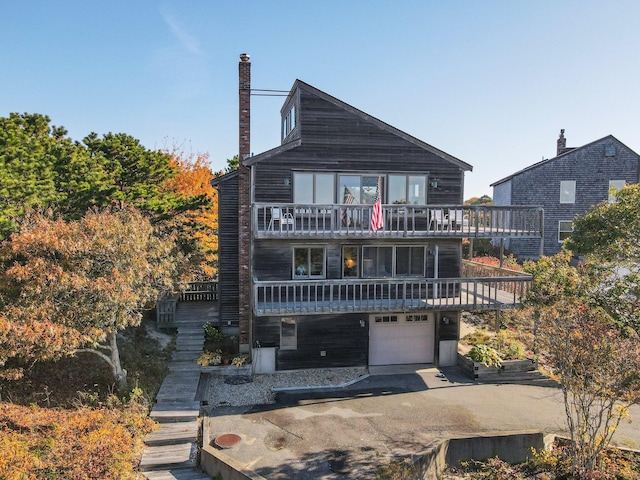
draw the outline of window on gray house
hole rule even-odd
[[[382,194],[384,191],[384,180],[383,176],[371,175],[339,175],[338,180],[338,188],[339,202],[342,204],[373,204],[378,190],[378,182],[380,181],[382,203],[386,203],[384,196]]]
[[[304,247],[294,247],[293,252],[294,261],[293,264],[293,279],[318,278],[325,278],[325,248],[321,246],[315,247],[306,246]]]
[[[605,157],[614,157],[616,154],[616,148],[614,144],[612,143],[608,143],[610,144],[605,145]]]
[[[611,203],[615,203],[616,200],[615,195],[615,191],[616,191],[622,188],[626,185],[626,181],[624,180],[610,180],[609,183],[609,187],[608,202]]]
[[[284,139],[295,129],[297,120],[296,115],[295,105],[291,107],[291,108],[283,118],[282,133],[282,138]]]
[[[363,278],[385,278],[393,276],[393,247],[363,247],[362,252]]]
[[[405,204],[422,205],[426,204],[426,176],[418,175],[389,175],[388,199],[386,203],[393,204]]]
[[[576,180],[570,180],[566,181],[560,181],[560,204],[571,204],[575,203],[576,185]]]
[[[396,277],[413,276],[417,276],[424,277],[425,267],[425,246],[415,246],[399,247],[396,247]]]
[[[571,235],[573,229],[572,228],[572,221],[559,221],[558,235],[558,239],[559,243],[561,243]]]
[[[324,204],[329,205],[334,203],[334,175],[322,173],[306,173],[294,172],[294,203],[299,204]]]

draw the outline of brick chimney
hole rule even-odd
[[[238,230],[239,280],[239,344],[241,352],[246,353],[250,351],[251,309],[251,224],[251,169],[243,162],[250,157],[250,105],[251,83],[251,69],[250,56],[244,52],[240,55],[239,70],[239,159],[238,182]]]
[[[561,129],[559,137],[557,141],[557,156],[561,155],[563,153],[567,150],[566,145],[566,139],[564,136],[565,129]]]
[[[250,102],[251,80],[251,68],[250,57],[247,53],[240,54],[239,71],[239,159],[241,164],[244,159],[250,155]]]

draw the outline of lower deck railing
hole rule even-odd
[[[531,280],[530,276],[514,276],[510,277],[457,278],[439,279],[401,279],[294,281],[281,282],[277,281],[259,281],[254,283],[254,311],[258,316],[295,314],[299,315],[325,313],[356,312],[373,312],[390,311],[403,312],[429,310],[496,310],[516,307],[526,292]]]
[[[188,283],[185,289],[180,293],[180,301],[218,301],[218,281],[199,281],[197,282],[192,282]]]
[[[205,282],[189,282],[180,294],[169,294],[161,296],[157,301],[156,306],[156,320],[158,328],[163,328],[168,329],[174,326],[176,310],[178,301],[218,301],[218,281],[209,281]]]

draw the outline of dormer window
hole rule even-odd
[[[295,129],[297,120],[296,115],[296,111],[294,104],[283,118],[282,135],[283,140]]]

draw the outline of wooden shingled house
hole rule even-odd
[[[251,353],[256,372],[308,368],[400,364],[434,364],[442,366],[456,364],[460,310],[496,310],[516,306],[531,277],[499,269],[483,270],[462,258],[462,238],[541,238],[542,210],[523,207],[463,206],[464,175],[472,166],[300,80],[295,81],[281,109],[282,143],[274,149],[250,156],[250,64],[248,55],[242,54],[240,64],[240,169],[212,181],[219,193],[219,287],[221,328],[240,337],[241,350]]]

